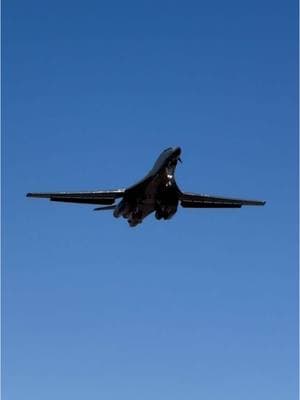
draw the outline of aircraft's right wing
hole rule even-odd
[[[41,198],[46,198],[51,201],[72,203],[89,204],[109,205],[114,203],[117,198],[123,197],[125,189],[118,189],[116,190],[111,190],[101,191],[101,190],[85,192],[61,192],[39,193],[28,193],[26,197]]]
[[[179,197],[180,202],[182,207],[189,208],[239,208],[243,206],[261,206],[265,204],[265,201],[251,200],[240,199],[234,198],[228,198],[217,196],[213,196],[205,194],[181,193]]]

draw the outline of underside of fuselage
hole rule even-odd
[[[145,178],[125,191],[123,198],[116,207],[113,214],[117,218],[122,217],[128,220],[128,224],[133,227],[141,223],[145,217],[154,212],[157,220],[161,219],[168,220],[176,213],[178,205],[178,199],[179,189],[175,181],[174,175],[180,152],[169,149],[171,154],[163,154],[159,157],[151,171],[147,174]]]

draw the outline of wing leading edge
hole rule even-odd
[[[179,197],[180,202],[182,207],[189,208],[240,208],[243,206],[263,206],[266,201],[250,200],[231,198],[226,198],[218,196],[213,196],[205,194],[181,193]]]
[[[125,189],[119,189],[115,190],[111,190],[101,191],[101,190],[85,192],[63,192],[41,193],[27,193],[27,197],[40,198],[45,198],[51,201],[71,203],[87,204],[106,205],[110,205],[114,203],[117,198],[123,197]]]

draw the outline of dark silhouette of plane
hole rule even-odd
[[[109,190],[100,190],[84,192],[64,192],[42,193],[28,193],[27,197],[43,198],[47,198],[52,201],[72,203],[103,205],[94,209],[95,211],[112,210],[115,218],[122,216],[127,219],[130,226],[133,227],[142,222],[145,217],[154,212],[156,219],[170,219],[176,212],[179,204],[185,208],[240,208],[243,206],[261,206],[265,204],[265,201],[247,200],[232,198],[226,198],[204,194],[185,193],[180,190],[176,183],[174,175],[177,164],[180,159],[181,150],[179,147],[173,148],[170,147],[163,151],[158,158],[150,171],[143,179],[132,186],[125,189]],[[114,204],[116,200],[121,198],[122,199],[118,204]]]

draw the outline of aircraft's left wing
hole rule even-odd
[[[182,207],[189,208],[239,208],[243,206],[261,206],[265,204],[265,201],[251,200],[240,199],[234,198],[228,198],[203,194],[185,193],[181,193],[179,197],[180,202]]]
[[[41,198],[46,198],[52,201],[61,202],[71,203],[90,204],[109,205],[114,203],[117,198],[123,197],[125,189],[119,189],[115,190],[111,190],[101,191],[101,190],[81,192],[67,192],[33,193],[28,193],[26,197]]]

